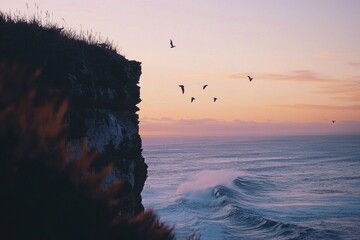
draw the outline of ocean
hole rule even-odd
[[[236,138],[236,137],[171,138],[161,137],[157,138],[143,137],[143,155],[148,166],[148,177],[142,195],[145,208],[154,209],[161,219],[174,228],[177,239],[185,239],[194,234],[204,239],[360,239],[360,135],[337,136],[305,136]]]

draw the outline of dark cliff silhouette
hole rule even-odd
[[[30,22],[19,19],[14,20],[1,12],[0,18],[0,185],[1,239],[173,239],[172,229],[163,224],[152,211],[144,211],[140,195],[147,175],[147,167],[141,154],[141,140],[138,134],[138,121],[136,104],[140,101],[139,94],[138,80],[141,73],[140,63],[127,60],[110,47],[105,49],[90,41],[86,42],[55,26],[42,27],[36,20]],[[121,130],[121,137],[104,135],[102,145],[90,138],[99,136],[91,122],[95,118],[95,128],[118,126]],[[107,182],[110,173],[114,173],[116,177]],[[108,124],[110,117],[115,119],[113,125]]]
[[[143,188],[147,173],[147,167],[142,156],[141,139],[138,133],[138,109],[136,104],[140,102],[140,96],[138,83],[141,72],[141,67],[139,62],[127,60],[110,47],[106,48],[99,46],[96,42],[86,41],[72,32],[63,30],[59,32],[57,26],[42,27],[36,21],[28,22],[19,20],[15,21],[2,15],[0,19],[0,61],[10,61],[14,63],[21,62],[41,69],[43,77],[38,82],[38,88],[47,89],[47,94],[66,97],[69,102],[68,110],[64,117],[68,126],[67,145],[74,149],[74,156],[78,155],[79,151],[85,143],[89,145],[89,152],[92,148],[99,150],[99,158],[96,162],[94,168],[100,168],[108,163],[111,158],[115,158],[113,178],[122,178],[130,186],[127,197],[127,202],[122,210],[123,214],[134,215],[144,210],[140,194]]]

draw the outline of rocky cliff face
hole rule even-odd
[[[45,80],[39,83],[38,89],[44,89],[53,96],[60,96],[69,100],[69,108],[64,120],[68,125],[67,147],[73,152],[68,158],[74,158],[78,156],[86,144],[87,151],[98,151],[99,157],[95,162],[93,167],[95,171],[111,162],[114,163],[113,169],[106,179],[109,183],[119,178],[124,182],[126,191],[122,193],[122,205],[121,214],[132,215],[139,213],[144,209],[141,203],[141,194],[147,174],[147,167],[142,156],[142,148],[138,125],[137,105],[140,101],[140,90],[138,84],[141,73],[141,63],[134,61],[129,61],[107,45],[99,45],[73,37],[71,33],[54,28],[47,28],[41,27],[36,24],[14,23],[6,23],[0,20],[0,63],[5,62],[13,64],[15,68],[20,63],[39,69]]]

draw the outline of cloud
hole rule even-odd
[[[348,64],[351,66],[358,67],[360,67],[360,62],[349,62]]]
[[[339,54],[331,52],[325,51],[324,52],[320,52],[314,55],[314,56],[316,59],[325,60],[332,60],[344,57],[344,54]]]
[[[331,105],[327,105],[307,104],[279,104],[277,105],[271,105],[271,107],[284,108],[292,109],[311,110],[341,110],[356,111],[360,111],[360,105],[347,105],[341,106]]]
[[[267,136],[290,135],[319,134],[360,133],[360,121],[337,121],[336,125],[330,122],[310,122],[306,123],[286,122],[273,122],[269,121],[265,122],[251,122],[239,120],[229,121],[225,121],[210,119],[182,119],[178,120],[172,119],[171,121],[159,119],[146,120],[140,119],[140,132],[142,136]],[[356,109],[360,109],[358,105]],[[316,107],[320,106],[311,106]]]
[[[260,80],[273,81],[282,81],[304,83],[312,83],[317,84],[310,91],[319,94],[324,94],[329,96],[329,98],[341,100],[350,101],[360,102],[360,76],[349,76],[342,78],[337,78],[319,74],[313,71],[309,70],[295,70],[288,73],[280,74],[282,73],[262,73],[256,74],[255,78],[258,82]],[[239,79],[245,79],[247,74],[239,73],[234,74],[228,74],[226,78]],[[360,63],[351,63],[354,65],[360,65]]]
[[[331,95],[331,98],[336,99],[350,101],[356,102],[360,102],[360,80],[360,76],[356,77],[353,77],[352,80],[346,80],[337,82],[333,84],[329,84],[321,86],[318,87],[320,88],[314,92],[318,93]]]
[[[295,70],[288,73],[281,74],[279,73],[262,73],[256,74],[255,78],[258,80],[262,80],[283,81],[288,81],[307,82],[330,82],[337,81],[337,79],[329,77],[330,76],[322,76],[319,74],[313,71],[309,70]],[[243,79],[247,78],[247,74],[243,73],[236,73],[234,74],[228,74],[226,78],[239,79],[239,78]]]

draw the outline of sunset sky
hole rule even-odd
[[[103,38],[111,40],[126,58],[142,62],[142,74],[140,81],[142,101],[139,105],[140,133],[146,135],[255,135],[327,133],[360,133],[360,1],[354,0],[175,0],[101,0],[40,0],[36,1],[0,0],[0,10],[5,12],[18,10],[26,16],[36,12],[35,2],[43,12],[49,11],[53,22],[65,27],[81,31],[99,32]],[[180,93],[179,83],[185,85],[185,94]],[[169,39],[174,41],[175,48],[170,49]],[[251,82],[247,79],[248,74],[255,79]],[[191,96],[197,99],[190,104]],[[203,84],[209,85],[202,91]],[[213,97],[219,100],[214,104]]]

